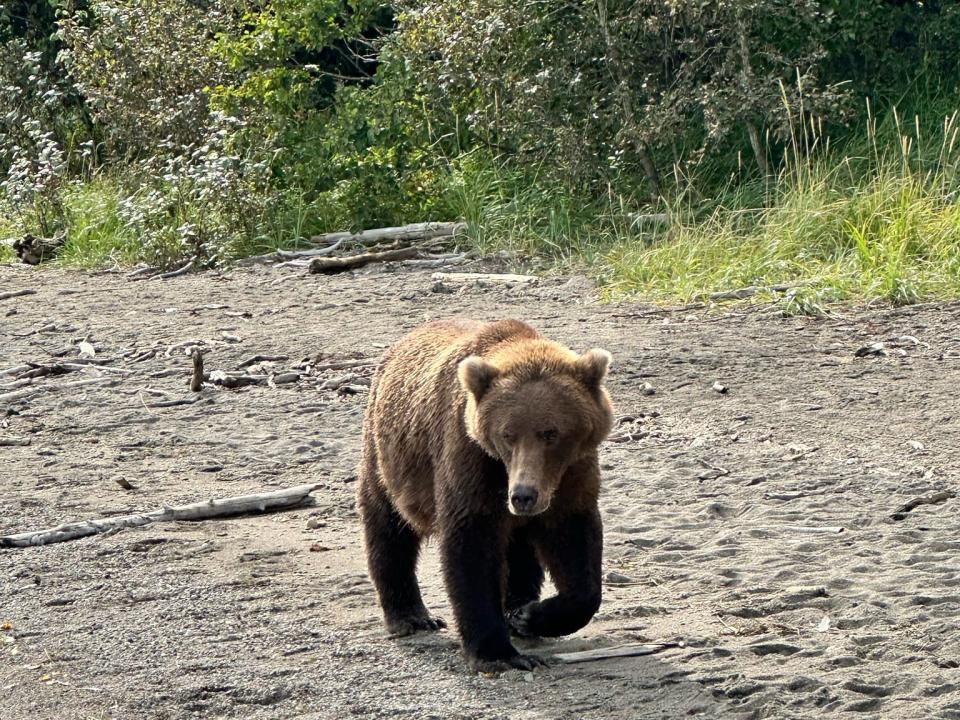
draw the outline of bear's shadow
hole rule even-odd
[[[597,649],[636,642],[635,638],[615,637],[541,639],[513,638],[514,645],[523,653],[539,655],[549,662],[549,666],[532,671],[512,670],[494,675],[478,676],[468,669],[460,650],[456,634],[449,631],[438,633],[425,633],[394,640],[398,649],[420,663],[426,663],[464,678],[481,677],[486,681],[508,684],[515,700],[535,700],[541,709],[554,704],[564,711],[555,717],[581,717],[580,713],[590,710],[601,713],[596,717],[617,717],[626,712],[631,718],[647,717],[649,711],[656,717],[675,717],[703,713],[718,718],[725,708],[728,712],[734,709],[722,703],[710,689],[689,676],[691,672],[678,665],[665,653],[602,659],[569,664],[549,657],[555,654]],[[578,701],[575,707],[571,706],[569,698],[574,688]]]

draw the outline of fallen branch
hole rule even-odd
[[[37,291],[33,289],[24,289],[12,291],[0,292],[0,301],[25,296],[37,294]]]
[[[265,362],[272,362],[285,361],[289,359],[289,357],[285,355],[263,355],[257,354],[239,364],[237,369],[243,369],[253,365]]]
[[[728,291],[716,292],[702,295],[697,299],[708,299],[712,301],[738,300],[748,298],[763,292],[786,292],[790,290],[806,286],[809,283],[798,283],[796,284],[780,284],[768,286],[750,286]]]
[[[162,280],[169,279],[181,276],[189,272],[193,268],[197,258],[193,257],[186,263],[178,269],[168,272],[153,276],[153,278],[161,279]]]
[[[329,233],[312,237],[311,242],[318,244],[326,243],[333,244],[343,241],[358,245],[369,246],[380,244],[391,241],[420,241],[443,237],[452,237],[465,232],[467,227],[465,223],[453,222],[417,223],[401,226],[366,230],[358,233],[342,232]]]
[[[421,259],[417,259],[402,261],[403,265],[411,267],[430,268],[444,267],[452,265],[457,265],[467,261],[472,257],[472,253],[462,253],[458,254],[449,254]]]
[[[646,644],[632,644],[582,651],[556,654],[553,657],[562,662],[568,664],[595,661],[616,658],[640,656],[654,654],[670,648],[681,647],[680,643],[650,643]]]
[[[922,505],[940,504],[950,499],[957,497],[956,492],[951,490],[945,490],[927,496],[923,496],[912,499],[896,510],[890,517],[894,520],[903,520],[909,512]]]
[[[431,279],[435,281],[458,283],[476,282],[480,283],[497,284],[524,284],[536,282],[539,278],[529,275],[485,273],[450,273],[438,272],[431,275]]]
[[[310,366],[313,371],[320,372],[328,370],[336,370],[360,367],[368,367],[378,365],[378,359],[372,359],[366,358],[362,359],[335,361],[313,365],[309,362],[300,363],[300,367]]]
[[[29,398],[39,394],[49,394],[68,389],[84,386],[104,383],[117,384],[119,380],[103,377],[99,378],[93,378],[65,383],[59,385],[41,386],[37,386],[19,390],[0,395],[0,402],[11,402]]]
[[[841,526],[793,526],[795,527],[787,528],[799,533],[812,534],[830,534],[834,535],[843,533],[845,529]]]
[[[359,268],[372,263],[419,258],[423,251],[416,247],[404,247],[385,251],[364,253],[338,258],[328,258],[322,257],[313,259],[309,266],[309,273],[315,273],[330,274]]]
[[[216,499],[180,506],[164,508],[153,512],[63,524],[53,528],[4,536],[0,536],[0,548],[22,548],[63,542],[130,527],[139,527],[156,522],[179,521],[193,521],[295,507],[305,502],[309,496],[320,485],[306,484],[278,491],[221,499]]]
[[[146,266],[133,270],[126,275],[126,279],[132,280],[145,279],[160,271],[158,267],[152,266]]]
[[[346,241],[344,238],[325,248],[316,248],[307,250],[289,251],[278,249],[274,254],[277,260],[291,260],[324,256],[330,255],[340,248]]]
[[[34,365],[30,364],[22,364],[11,367],[4,369],[0,369],[0,376],[15,375],[28,371],[35,367]]]

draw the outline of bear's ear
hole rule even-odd
[[[594,348],[581,355],[575,362],[579,376],[588,387],[593,388],[598,388],[606,376],[609,364],[612,358],[610,353],[605,350],[598,348]]]
[[[496,367],[477,356],[470,356],[459,363],[458,370],[458,377],[462,387],[473,395],[478,402],[489,388],[500,372]]]

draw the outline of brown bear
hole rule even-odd
[[[558,636],[575,632],[590,621],[601,601],[602,526],[597,504],[599,488],[598,446],[612,427],[612,409],[603,382],[611,356],[598,348],[579,355],[545,338],[528,325],[513,319],[488,323],[448,319],[424,325],[397,342],[385,354],[373,380],[364,424],[363,455],[358,474],[358,505],[364,525],[369,571],[378,593],[388,631],[395,637],[445,627],[443,620],[430,616],[423,603],[415,572],[420,542],[431,533],[438,537],[444,578],[466,657],[474,670],[530,669],[544,662],[535,656],[521,655],[511,642],[510,633],[522,636]],[[550,574],[558,594],[539,601],[545,568]]]

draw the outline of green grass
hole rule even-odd
[[[561,265],[586,265],[603,283],[607,297],[637,296],[657,301],[684,301],[751,286],[794,285],[787,293],[759,293],[760,300],[779,298],[786,313],[820,312],[829,302],[880,300],[894,304],[960,296],[960,157],[957,146],[956,114],[947,118],[935,133],[922,132],[919,120],[905,130],[895,113],[879,132],[873,123],[858,142],[848,142],[844,152],[828,151],[812,130],[798,132],[780,175],[767,182],[742,183],[712,201],[688,202],[697,193],[685,192],[655,208],[644,208],[628,198],[612,194],[603,201],[580,202],[562,190],[486,164],[460,167],[451,202],[471,224],[471,241],[482,250],[506,248],[528,255],[548,256]],[[918,138],[930,135],[935,141],[925,148]]]
[[[931,129],[916,121],[905,127],[896,113],[881,123],[869,122],[863,137],[833,151],[810,128],[797,130],[779,176],[766,181],[741,181],[707,194],[702,188],[721,186],[707,178],[675,190],[672,198],[652,207],[614,190],[588,200],[536,171],[512,169],[476,152],[454,159],[431,187],[436,209],[426,216],[411,207],[409,220],[464,218],[469,224],[468,244],[485,253],[506,249],[539,263],[539,269],[585,270],[599,278],[608,297],[637,296],[656,301],[679,302],[751,286],[791,285],[789,292],[761,292],[755,297],[764,302],[776,297],[785,313],[817,313],[835,301],[881,301],[897,304],[960,296],[960,157],[956,114]],[[102,177],[66,188],[60,200],[67,239],[57,262],[80,268],[129,265],[142,260],[176,265],[188,250],[178,239],[178,228],[188,222],[206,229],[220,260],[293,246],[314,231],[341,229],[326,226],[322,218],[349,216],[350,207],[331,208],[295,192],[253,208],[247,215],[216,203],[200,207],[185,203],[169,190],[143,227],[153,234],[151,241],[122,220],[121,198],[126,194],[118,180]],[[5,219],[0,211],[0,238],[17,236],[30,229],[29,218]],[[12,257],[10,248],[0,243],[0,259]]]
[[[6,214],[0,206],[0,263],[7,263],[15,261],[17,259],[10,243],[16,236],[17,230],[17,224],[12,220],[8,218]]]
[[[59,262],[64,266],[88,269],[92,268],[128,266],[136,262],[141,251],[137,236],[123,221],[118,213],[121,200],[121,192],[116,182],[107,178],[100,178],[81,185],[72,186],[63,196],[64,213],[67,239],[58,256]]]

